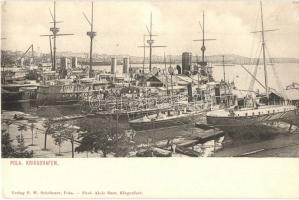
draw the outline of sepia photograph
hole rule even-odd
[[[299,1],[245,1],[147,1],[21,1],[1,1],[1,142],[2,158],[65,158],[194,157],[199,159],[203,157],[299,157]]]
[[[299,0],[166,0],[22,0],[0,0],[1,4],[1,168],[1,197],[14,199],[29,198],[83,198],[123,199],[168,198],[269,198],[275,199],[299,198],[299,7]]]

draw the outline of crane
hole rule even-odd
[[[21,54],[23,55],[18,59],[19,63],[26,55],[29,51],[31,48],[31,57],[33,62],[34,56],[34,48],[32,43],[27,50],[26,49],[25,53]]]

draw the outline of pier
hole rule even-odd
[[[171,156],[167,153],[162,151],[160,153],[159,149],[165,150],[172,153],[181,154],[188,156],[195,157],[201,157],[201,153],[193,149],[197,145],[202,145],[207,142],[216,140],[224,136],[223,130],[215,129],[205,130],[194,127],[180,126],[176,126],[174,127],[170,127],[157,129],[153,130],[137,131],[135,136],[135,140],[137,144],[142,143],[146,143],[149,137],[153,142],[150,143],[151,149],[144,150],[140,151],[147,155],[149,151],[156,152],[156,154],[165,154]],[[139,151],[139,156],[143,155]],[[152,149],[152,147],[159,148],[157,149]]]

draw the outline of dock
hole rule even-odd
[[[136,132],[135,140],[139,143],[146,143],[146,141],[141,139],[146,137],[146,139],[150,138],[154,141],[151,146],[169,151],[170,150],[175,152],[181,154],[192,157],[200,157],[201,153],[194,150],[193,147],[199,144],[203,144],[209,141],[218,139],[223,136],[224,136],[224,132],[218,129],[213,129],[205,130],[198,128],[194,127],[178,126],[172,127],[140,131]]]
[[[163,136],[165,137],[161,137],[161,140],[166,139],[168,139],[172,137],[180,136],[188,138],[188,140],[185,140],[183,146],[186,146],[195,145],[199,143],[204,143],[210,140],[216,139],[220,137],[224,136],[224,132],[218,129],[214,129],[204,130],[199,128],[193,127],[188,127],[183,125],[181,126],[175,126],[163,128],[147,130],[140,131],[136,131],[136,136],[140,135],[149,137],[156,138],[155,136]]]
[[[274,138],[258,142],[254,142],[249,144],[242,144],[235,146],[225,146],[225,148],[220,151],[216,152],[212,157],[274,157],[272,156],[281,157],[299,157],[299,131],[293,133],[287,134],[288,133],[278,135]]]

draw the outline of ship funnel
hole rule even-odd
[[[128,73],[129,65],[129,58],[124,58],[123,61],[123,73],[126,74]]]
[[[182,73],[186,75],[188,75],[191,69],[192,63],[192,53],[190,52],[184,52],[182,55]]]
[[[117,59],[115,58],[111,58],[111,74],[116,74],[116,73]]]
[[[178,65],[176,66],[178,74],[182,74],[182,70],[181,66]]]
[[[78,65],[77,62],[78,64],[77,57],[72,57],[72,68],[77,68]]]

